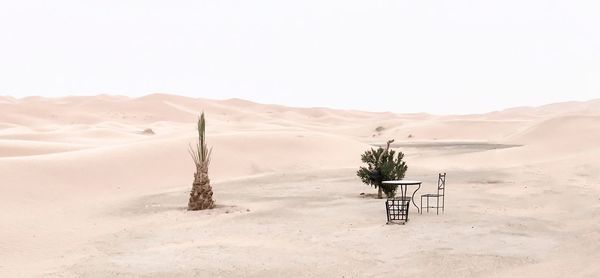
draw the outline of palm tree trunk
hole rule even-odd
[[[210,184],[210,180],[208,176],[208,168],[206,164],[204,164],[197,168],[196,172],[194,175],[194,180],[188,204],[188,210],[196,210],[211,209],[215,207],[214,201],[212,198],[213,193],[212,188]]]

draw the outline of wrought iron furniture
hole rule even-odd
[[[421,208],[420,212],[422,213],[425,207],[428,213],[430,208],[435,208],[438,215],[441,207],[443,213],[444,213],[445,205],[445,193],[446,177],[446,173],[439,173],[438,175],[437,194],[425,194],[421,195]],[[436,201],[434,206],[430,204],[430,198],[434,198]],[[423,201],[424,197],[426,200],[426,205],[427,206],[423,207]],[[439,202],[441,198],[441,203]]]
[[[393,223],[393,221],[397,220],[403,223],[407,222],[409,220],[408,215],[411,200],[417,210],[419,211],[419,208],[414,201],[414,196],[421,186],[421,181],[411,180],[394,180],[392,181],[384,181],[383,184],[395,185],[399,186],[400,192],[400,196],[395,198],[388,198],[386,201],[386,209],[388,221],[387,224]],[[413,192],[412,197],[407,197],[408,185],[418,185],[417,189]]]
[[[410,197],[399,197],[397,198],[388,198],[386,201],[387,224],[395,223],[395,221],[400,221],[400,224],[405,224],[408,220],[408,215],[410,204]]]
[[[394,185],[398,185],[400,190],[400,197],[402,197],[406,198],[407,196],[407,190],[408,185],[416,185],[418,186],[414,192],[412,194],[411,200],[416,209],[419,211],[419,208],[414,201],[414,197],[416,193],[420,188],[422,182],[417,180],[392,180],[390,181],[384,181],[381,183],[385,184]]]

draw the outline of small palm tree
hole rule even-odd
[[[397,185],[385,185],[381,183],[386,180],[398,180],[403,179],[408,168],[405,162],[403,161],[404,155],[402,152],[398,152],[397,158],[395,155],[395,151],[390,149],[390,145],[395,140],[389,140],[387,144],[386,148],[379,147],[377,150],[373,149],[365,152],[361,157],[362,162],[366,163],[368,167],[360,167],[356,175],[361,178],[361,181],[378,189],[378,198],[382,199],[382,193],[385,193],[387,197],[394,197],[397,189]]]
[[[188,204],[188,210],[197,210],[210,209],[214,208],[215,204],[212,198],[213,194],[208,175],[208,167],[210,163],[210,157],[212,152],[212,148],[209,150],[206,143],[205,136],[205,117],[203,112],[198,122],[198,131],[199,141],[195,150],[190,144],[189,150],[196,167],[196,171],[194,175],[194,180]]]

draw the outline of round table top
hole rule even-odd
[[[388,184],[405,185],[415,185],[420,184],[423,182],[416,180],[387,180],[389,181],[385,181],[381,182],[384,184]]]

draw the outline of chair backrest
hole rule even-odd
[[[445,192],[446,174],[447,173],[439,173],[438,176],[438,193],[439,195],[441,190],[441,192],[442,196]]]

